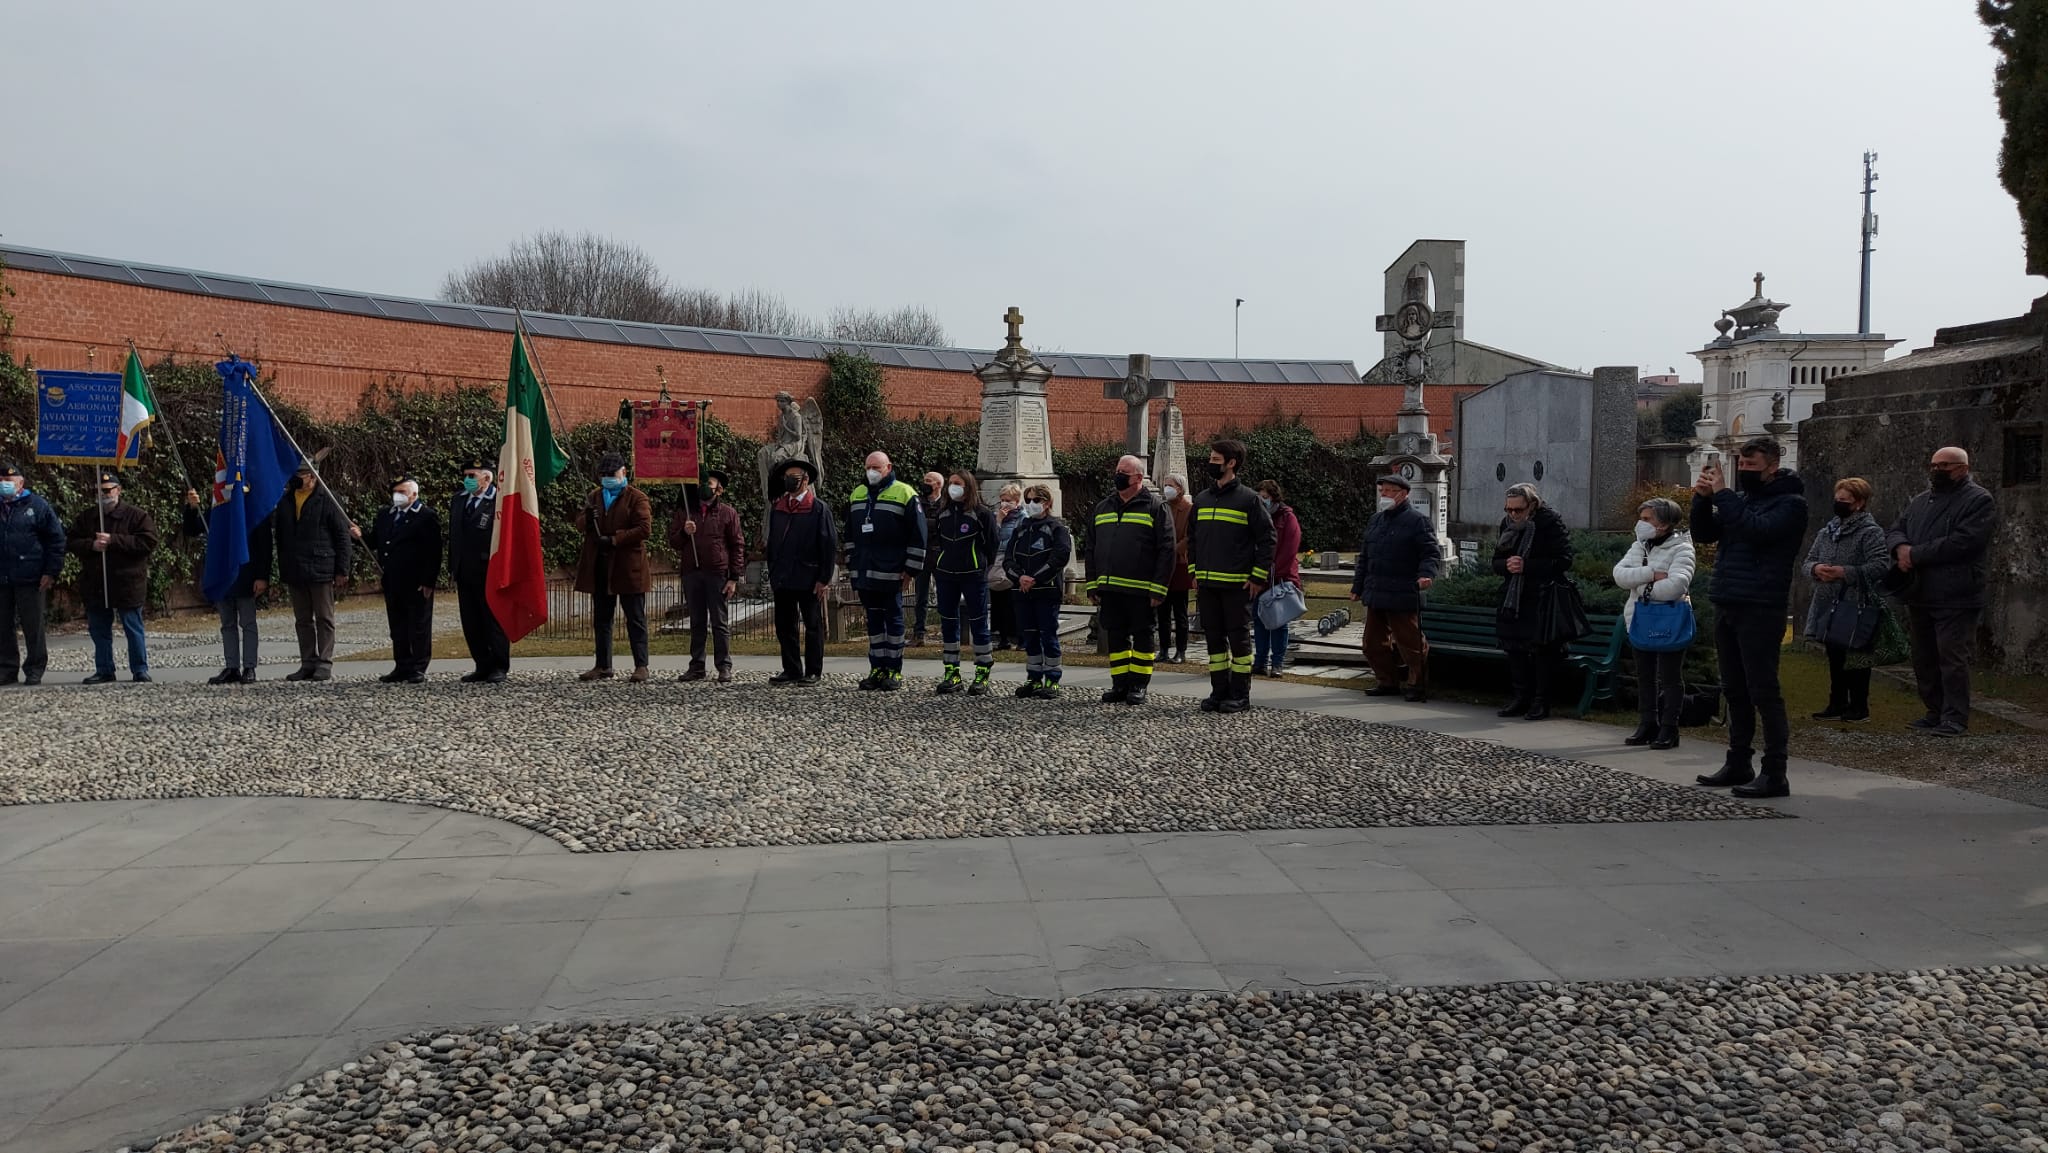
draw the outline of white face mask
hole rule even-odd
[[[884,474],[879,470],[870,468],[866,470],[866,478],[869,485],[877,485],[882,481]]]
[[[1180,494],[1179,487],[1168,485],[1163,487],[1164,500],[1171,501],[1177,499]]]
[[[963,501],[965,494],[964,486],[955,484],[947,487],[946,492],[949,499],[956,502]]]
[[[1022,506],[1025,515],[1029,518],[1037,518],[1043,516],[1046,510],[1042,503],[1026,501]]]
[[[1377,498],[1376,504],[1379,511],[1386,511],[1392,509],[1397,502],[1395,498],[1382,496]]]
[[[408,507],[411,502],[410,498],[406,493],[400,492],[393,492],[391,499],[392,507],[396,510],[402,511]]]
[[[1635,526],[1634,532],[1636,537],[1639,541],[1648,542],[1659,534],[1658,527],[1649,522],[1639,520]]]

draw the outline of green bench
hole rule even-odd
[[[1595,703],[1615,700],[1617,675],[1627,633],[1619,615],[1587,613],[1591,632],[1569,644],[1566,664],[1584,671],[1585,685],[1574,716],[1584,717]],[[1420,615],[1420,624],[1432,653],[1506,661],[1496,639],[1497,609],[1487,606],[1425,606]]]

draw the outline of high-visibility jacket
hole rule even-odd
[[[915,489],[890,474],[878,486],[858,485],[851,495],[841,538],[847,553],[848,576],[855,587],[882,591],[898,585],[906,574],[915,574],[925,567],[927,532],[923,509]]]
[[[1114,493],[1099,502],[1088,517],[1085,567],[1089,592],[1135,592],[1164,598],[1175,559],[1175,542],[1172,516],[1156,492],[1143,488],[1127,502]]]
[[[1189,555],[1196,585],[1243,586],[1247,581],[1270,585],[1276,533],[1270,517],[1253,491],[1233,480],[1195,494],[1189,529]]]

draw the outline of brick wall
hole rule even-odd
[[[223,344],[258,364],[280,397],[329,419],[353,414],[364,392],[390,381],[409,387],[503,386],[509,361],[509,338],[503,333],[197,295],[12,268],[13,353],[48,369],[118,371],[130,339],[151,361],[167,354],[182,360],[218,360]],[[824,378],[822,362],[654,349],[536,336],[532,347],[566,420],[573,423],[614,418],[621,397],[650,398],[658,392],[656,365],[665,368],[673,395],[713,401],[712,412],[746,436],[765,436],[773,421],[775,392],[814,395]],[[1230,423],[1252,424],[1272,414],[1301,418],[1326,439],[1346,439],[1361,427],[1380,434],[1391,430],[1402,398],[1399,386],[1182,383],[1177,389],[1191,443]],[[967,373],[886,367],[885,396],[895,414],[979,419],[979,382]],[[1051,381],[1049,407],[1056,444],[1121,438],[1124,422],[1122,402],[1103,399],[1101,380],[1060,378]],[[1432,389],[1432,423],[1449,438],[1455,395],[1475,388]]]

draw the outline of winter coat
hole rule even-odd
[[[231,599],[249,599],[258,595],[254,587],[257,581],[269,582],[272,574],[274,547],[273,543],[272,516],[266,516],[249,529],[248,548],[249,559],[240,569],[228,594]],[[186,537],[205,537],[208,532],[207,519],[196,509],[186,505],[182,512],[181,530]]]
[[[1711,497],[1695,495],[1691,517],[1695,542],[1719,545],[1709,599],[1716,604],[1753,605],[1783,608],[1788,604],[1792,579],[1808,517],[1803,480],[1790,470],[1783,470],[1754,496],[1731,489],[1722,490]]]
[[[787,495],[777,499],[771,507],[765,531],[766,563],[772,588],[785,591],[811,592],[819,585],[830,585],[834,579],[838,546],[836,526],[832,513],[813,492],[807,501]]]
[[[1673,531],[1662,539],[1647,542],[1639,540],[1631,544],[1613,570],[1614,584],[1630,593],[1622,608],[1625,626],[1632,621],[1637,602],[1644,599],[1667,603],[1680,601],[1687,596],[1696,571],[1696,552],[1690,537],[1682,531]],[[1661,581],[1654,577],[1659,571],[1668,574]]]
[[[1354,571],[1352,591],[1369,609],[1386,613],[1411,613],[1421,611],[1423,595],[1417,586],[1418,579],[1437,577],[1442,563],[1441,548],[1428,517],[1404,500],[1389,509],[1376,512],[1367,522]]]
[[[1189,552],[1189,532],[1193,508],[1192,500],[1183,494],[1166,504],[1172,520],[1175,537],[1175,561],[1168,587],[1173,591],[1191,591],[1195,584]]]
[[[605,505],[602,488],[592,489],[574,521],[583,533],[575,591],[595,595],[601,579],[607,595],[645,594],[652,585],[645,545],[652,532],[652,506],[647,494],[630,485],[619,492],[608,509]],[[609,536],[609,546],[602,538]]]
[[[124,500],[102,513],[98,508],[80,515],[67,537],[69,550],[80,554],[78,589],[87,608],[134,609],[146,603],[150,560],[160,540],[152,516],[144,508]],[[105,551],[94,549],[95,533],[106,531],[110,539]]]
[[[65,532],[57,516],[43,498],[25,490],[10,501],[0,501],[0,581],[15,586],[36,585],[46,576],[54,580],[62,571],[66,544]]]
[[[1300,581],[1300,553],[1303,528],[1294,510],[1286,504],[1276,504],[1269,513],[1274,526],[1275,540],[1274,560],[1271,569],[1272,583],[1291,582],[1298,585]]]
[[[348,519],[330,492],[322,485],[310,492],[302,509],[295,504],[296,492],[288,489],[271,517],[278,556],[280,575],[286,584],[307,586],[329,583],[349,574],[352,550]]]
[[[1073,557],[1073,537],[1065,521],[1048,513],[1044,517],[1026,520],[1013,536],[1006,554],[1005,570],[1014,583],[1027,576],[1034,578],[1034,586],[1027,591],[1018,586],[1016,595],[1036,600],[1059,599],[1063,594],[1063,576]]]
[[[1823,640],[1827,621],[1839,599],[1854,588],[1871,598],[1878,595],[1879,583],[1891,567],[1891,558],[1885,547],[1885,532],[1867,510],[1845,519],[1834,517],[1816,533],[1800,571],[1814,584],[1803,635],[1812,640]],[[1845,569],[1840,581],[1818,582],[1813,569],[1818,565],[1840,565]]]
[[[841,535],[842,547],[846,550],[850,581],[855,588],[881,592],[900,588],[904,576],[917,574],[927,568],[927,528],[926,503],[909,484],[896,479],[892,472],[873,487],[862,482],[851,494]]]
[[[1901,545],[1911,546],[1911,582],[1906,598],[1911,605],[1924,608],[1982,608],[1986,578],[1986,555],[1997,524],[1997,508],[1990,493],[1970,479],[1947,494],[1926,490],[1912,497],[1885,540],[1888,557]]]
[[[984,575],[995,558],[997,546],[997,530],[993,514],[984,506],[969,508],[948,503],[943,505],[931,525],[930,543],[927,552],[930,567],[935,572],[957,578]]]
[[[1275,540],[1273,521],[1253,491],[1235,480],[1218,484],[1195,495],[1189,535],[1189,555],[1197,585],[1241,587],[1247,582],[1271,585]]]
[[[377,560],[382,586],[386,592],[411,592],[420,588],[433,588],[438,584],[443,557],[443,539],[439,517],[435,510],[423,501],[416,501],[402,515],[389,507],[379,514],[366,538]]]
[[[452,500],[447,519],[448,573],[451,581],[461,584],[480,584],[486,579],[497,510],[497,486],[478,491],[473,500],[469,494],[459,492]]]
[[[1104,497],[1089,514],[1085,568],[1089,593],[1130,593],[1164,598],[1176,554],[1172,519],[1159,495],[1141,485],[1127,502],[1117,492]]]
[[[1503,612],[1497,622],[1497,638],[1503,649],[1536,648],[1543,644],[1543,589],[1566,577],[1571,571],[1575,554],[1568,529],[1559,514],[1547,506],[1539,506],[1530,514],[1527,529],[1535,535],[1526,553],[1518,553],[1515,543],[1517,536],[1511,523],[1503,521],[1500,543],[1495,550],[1491,565],[1497,574],[1510,578],[1504,586],[1502,609],[1513,608],[1513,613]],[[1514,581],[1507,565],[1509,557],[1523,555],[1522,580]],[[1509,603],[1510,590],[1519,590],[1513,603]]]
[[[745,541],[738,511],[722,498],[694,509],[686,495],[685,501],[677,506],[667,530],[667,541],[676,554],[678,573],[701,571],[723,574],[726,580],[738,582],[743,576],[746,563]],[[698,527],[694,534],[686,531],[685,524],[694,519]]]

